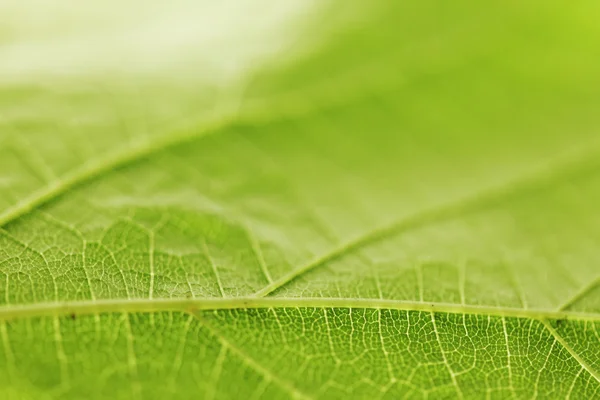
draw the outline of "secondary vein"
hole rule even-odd
[[[307,400],[311,397],[302,392],[291,383],[280,377],[269,369],[263,366],[247,353],[230,341],[220,332],[218,328],[209,323],[201,314],[197,313],[192,313],[200,322],[216,339],[220,343],[222,347],[231,351],[239,358],[251,368],[266,379],[275,383],[294,398]]]
[[[322,265],[392,236],[420,227],[447,219],[454,218],[488,208],[501,201],[514,196],[550,188],[563,182],[570,182],[575,177],[590,169],[595,170],[600,167],[600,149],[593,145],[591,150],[570,154],[559,162],[532,173],[523,178],[499,185],[475,194],[402,219],[394,221],[390,224],[370,231],[295,269],[256,292],[254,296],[263,297],[268,295],[288,284],[299,277]]]
[[[546,320],[540,320],[544,326],[550,333],[570,354],[589,374],[599,382],[600,382],[600,373],[592,368],[563,338]]]
[[[73,188],[78,186],[114,169],[137,161],[154,153],[199,137],[210,132],[216,131],[220,127],[224,126],[227,122],[227,118],[217,118],[201,129],[186,129],[169,135],[165,135],[156,140],[143,142],[135,146],[120,149],[105,156],[84,164],[23,199],[0,214],[0,227],[4,226],[67,192]]]
[[[592,279],[589,283],[581,288],[559,307],[559,310],[565,310],[567,309],[577,302],[582,299],[591,292],[597,287],[600,286],[600,275],[596,279]]]

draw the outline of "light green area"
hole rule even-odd
[[[350,6],[332,2],[304,21],[300,40],[244,79],[225,85],[176,62],[147,73],[81,74],[46,80],[0,80],[0,397],[10,399],[163,398],[337,398],[592,399],[600,396],[600,149],[600,7],[597,3],[440,1],[384,2]]]

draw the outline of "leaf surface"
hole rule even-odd
[[[103,27],[78,25],[52,39],[53,58],[26,70],[23,65],[36,54],[16,23],[0,33],[0,51],[12,61],[0,70],[0,273],[0,393],[7,398],[510,398],[594,398],[600,393],[600,213],[600,122],[598,5],[591,1],[568,7],[461,1],[450,6],[437,1],[340,7],[337,3],[289,8],[259,26],[225,19],[223,33],[212,33],[217,43],[248,43],[248,52],[188,39],[207,34],[195,31],[159,41],[176,20],[184,30],[208,10],[182,1],[169,9],[126,19],[124,40],[115,42]],[[91,42],[89,29],[105,39],[87,54],[72,43]],[[155,42],[154,54],[172,57],[169,63],[147,55],[145,41]],[[206,21],[231,14],[217,7]],[[115,62],[131,52],[130,63]]]

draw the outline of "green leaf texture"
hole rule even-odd
[[[600,36],[599,2],[436,1],[316,2],[241,1],[230,8],[180,0],[165,9],[132,1],[80,6],[68,14],[61,8],[39,11],[58,18],[40,26],[22,3],[9,1],[4,11],[10,22],[0,29],[0,296],[0,397],[8,399],[158,399],[173,398],[234,399],[426,399],[591,399],[600,397]]]

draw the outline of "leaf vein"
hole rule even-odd
[[[309,399],[311,398],[299,390],[293,385],[277,376],[271,371],[260,364],[245,352],[236,346],[224,337],[218,329],[213,326],[198,312],[193,312],[193,314],[202,324],[217,340],[221,344],[222,348],[230,350],[234,354],[250,367],[264,377],[264,379],[269,380],[275,383],[280,387],[293,396],[293,398]]]
[[[542,319],[541,321],[545,328],[547,329],[557,342],[559,342],[570,354],[574,358],[594,379],[600,383],[600,373],[597,371],[582,358],[546,320]]]
[[[447,303],[382,299],[330,298],[297,298],[269,297],[263,298],[249,297],[225,298],[216,297],[212,298],[168,298],[114,299],[90,301],[44,302],[24,305],[0,306],[0,320],[74,314],[79,315],[120,312],[141,313],[148,313],[166,311],[226,310],[239,309],[286,308],[309,308],[384,309],[404,311],[415,311],[457,314],[464,314],[500,317],[525,318],[534,320],[543,319],[561,319],[596,322],[600,321],[600,314],[570,311],[560,311],[548,309],[528,309],[492,306],[466,305]]]
[[[72,170],[61,178],[51,182],[46,186],[26,197],[9,208],[0,213],[0,227],[4,226],[31,212],[37,208],[61,196],[70,190],[107,173],[116,168],[131,164],[171,147],[196,139],[214,131],[218,128],[224,126],[227,120],[219,118],[201,129],[194,130],[188,129],[162,137],[154,141],[142,142],[136,146],[123,148],[86,163],[80,167]]]
[[[487,209],[509,198],[550,188],[572,180],[576,176],[600,168],[598,164],[600,149],[594,147],[592,151],[587,151],[583,154],[579,153],[571,154],[560,161],[530,174],[523,178],[505,183],[460,199],[454,202],[443,204],[435,208],[414,214],[368,232],[293,270],[256,292],[253,296],[260,297],[267,296],[298,278],[319,267],[373,244],[402,233],[438,222]]]

